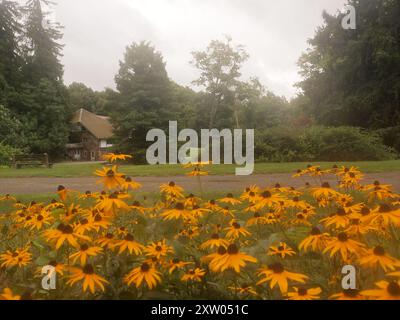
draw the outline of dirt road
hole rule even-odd
[[[88,190],[93,191],[101,191],[101,185],[95,183],[99,178],[91,177],[80,177],[76,178],[8,178],[0,179],[0,194],[29,194],[50,193],[55,191],[60,184],[70,189],[84,192]],[[264,187],[272,185],[278,182],[282,185],[287,185],[295,187],[299,187],[304,185],[305,181],[315,184],[313,178],[295,179],[291,178],[291,174],[261,174],[263,175],[239,176],[228,175],[226,176],[210,176],[202,177],[203,188],[205,192],[212,191],[235,191],[244,189],[247,186],[255,184]],[[198,192],[198,184],[196,178],[181,176],[175,176],[171,177],[139,177],[134,179],[143,185],[140,191],[150,192],[159,190],[159,185],[170,181],[174,181],[178,184],[183,186],[187,191],[194,192]],[[396,192],[400,192],[400,172],[392,172],[388,173],[376,173],[366,174],[364,178],[364,183],[371,183],[378,179],[382,183],[393,185]],[[337,180],[332,176],[324,178],[324,181],[328,181],[334,186]]]

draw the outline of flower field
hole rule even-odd
[[[95,172],[104,188],[102,193],[87,192],[82,194],[59,185],[53,199],[50,203],[21,203],[11,195],[0,196],[0,200],[14,209],[0,216],[0,299],[266,299],[312,300],[317,299],[361,300],[366,299],[400,299],[400,196],[381,180],[367,186],[363,182],[363,174],[355,167],[333,167],[327,171],[311,165],[293,174],[293,179],[308,179],[303,188],[297,189],[277,183],[271,186],[252,186],[221,198],[207,199],[200,194],[192,195],[172,181],[161,184],[159,200],[140,202],[135,196],[141,185],[120,171],[117,163],[131,156],[108,154],[110,164]],[[207,175],[207,163],[195,163],[184,166],[189,175],[198,181],[200,190],[207,190],[200,177]],[[356,289],[342,289],[342,267],[352,264],[356,270]],[[56,280],[55,290],[45,290],[42,286],[42,269],[48,265]],[[330,185],[323,180],[329,174],[337,177],[337,185]]]

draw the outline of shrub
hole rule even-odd
[[[0,142],[0,165],[10,165],[12,160],[13,155],[22,153],[22,150],[17,148],[12,147],[8,145],[2,144]]]
[[[255,156],[258,161],[283,162],[304,161],[356,161],[379,160],[389,160],[395,158],[395,153],[393,149],[384,145],[382,139],[378,134],[365,131],[359,128],[351,127],[335,127],[313,126],[304,129],[288,128],[286,127],[269,129],[257,134],[256,141]]]

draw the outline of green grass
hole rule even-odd
[[[26,168],[18,169],[4,167],[0,169],[0,178],[33,177],[85,177],[92,176],[94,171],[103,167],[99,164],[73,164],[61,163],[54,165],[53,169],[41,168]],[[122,165],[120,171],[131,176],[171,176],[184,175],[188,170],[183,169],[181,165],[157,165],[153,166],[147,165]],[[324,168],[330,167],[334,164],[349,166],[357,166],[364,172],[368,173],[375,172],[383,172],[400,171],[400,160],[394,160],[390,161],[349,162],[316,162],[311,164],[320,165]],[[283,173],[293,172],[300,168],[304,168],[310,163],[304,163],[299,162],[295,163],[259,163],[255,165],[254,174]],[[230,175],[235,173],[236,165],[213,165],[208,168],[212,175]]]

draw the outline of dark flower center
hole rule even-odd
[[[376,182],[375,180],[373,184],[376,186],[379,186],[380,184],[380,182],[376,180]]]
[[[383,247],[381,246],[376,246],[373,251],[374,254],[378,256],[383,256],[385,255],[385,251]]]
[[[254,218],[259,218],[261,215],[259,213],[255,213],[254,216]]]
[[[83,225],[88,224],[88,220],[84,218],[85,219],[81,219],[80,222],[80,224]]]
[[[400,287],[397,282],[394,282],[394,281],[390,283],[389,284],[387,288],[388,293],[393,296],[400,296]]]
[[[132,179],[129,177],[128,177],[124,180],[127,182],[132,182]]]
[[[345,289],[344,291],[343,289],[343,294],[346,296],[350,297],[354,297],[358,296],[359,292],[359,290],[355,289]]]
[[[299,296],[303,296],[307,295],[307,289],[302,287],[298,289],[298,294]]]
[[[180,262],[181,261],[177,258],[175,258],[172,260],[173,264],[176,264]]]
[[[239,223],[235,222],[231,225],[236,229],[240,229],[241,227]]]
[[[268,191],[265,191],[262,193],[262,197],[265,198],[269,198],[273,195]]]
[[[134,239],[133,235],[129,234],[128,233],[125,237],[125,240],[128,241],[133,241]]]
[[[106,234],[106,238],[111,239],[115,236],[112,235],[114,234],[108,233]]]
[[[370,209],[368,207],[364,206],[361,210],[361,214],[364,216],[369,214],[370,213]]]
[[[184,210],[184,206],[183,203],[177,203],[176,205],[176,209],[179,210]]]
[[[276,249],[278,249],[278,251],[283,251],[284,250],[284,246],[280,246]]]
[[[345,216],[346,214],[345,210],[342,208],[338,208],[337,213],[335,213],[339,216]]]
[[[54,267],[55,267],[59,264],[54,260],[51,261],[47,264],[50,265]]]
[[[233,198],[233,194],[232,193],[228,193],[227,196],[227,198]]]
[[[293,200],[294,202],[298,202],[299,201],[299,197],[294,197]]]
[[[391,211],[391,209],[389,205],[387,204],[382,204],[381,206],[380,204],[379,211],[381,213],[386,213]]]
[[[95,221],[98,222],[102,220],[102,219],[101,215],[97,214],[96,215],[94,218]]]
[[[83,273],[90,275],[90,274],[94,274],[94,269],[92,265],[88,264],[83,268]]]
[[[342,232],[338,234],[338,240],[342,242],[346,242],[348,239],[348,237],[346,233]]]
[[[211,239],[219,239],[219,235],[215,233],[216,234],[212,234]]]
[[[253,196],[254,198],[255,194],[254,192],[250,192],[249,194],[252,198]]]
[[[133,204],[133,206],[140,207],[141,205],[139,201],[134,201]]]
[[[313,227],[311,230],[311,235],[313,236],[317,236],[321,234],[321,229],[320,231],[317,227]]]
[[[176,185],[175,182],[171,181],[171,183],[170,181],[168,185],[171,187],[174,187]]]
[[[65,189],[65,187],[61,185],[59,186],[58,186],[57,190],[60,191],[66,190]]]
[[[219,246],[218,251],[217,251],[219,255],[223,255],[226,254],[227,251],[225,247],[221,246]]]
[[[321,186],[323,188],[330,188],[330,184],[328,182],[324,182]]]
[[[88,250],[89,246],[86,244],[82,244],[80,249],[81,251],[85,251]]]
[[[268,268],[272,270],[275,273],[282,273],[284,272],[284,268],[282,264],[278,263],[275,263],[268,266]]]
[[[195,271],[191,269],[191,271],[190,269],[188,273],[191,275],[194,275],[195,273]]]
[[[228,246],[227,250],[228,254],[232,255],[237,254],[239,253],[239,249],[238,248],[235,244],[232,244]]]
[[[143,272],[147,272],[151,269],[150,268],[149,264],[145,263],[144,262],[141,266],[141,271]]]
[[[108,170],[106,174],[107,177],[109,178],[113,178],[115,174],[113,170]]]
[[[45,218],[41,215],[38,215],[37,218],[38,221],[41,221]]]
[[[213,205],[215,205],[216,201],[215,203],[215,200],[210,200],[210,204]]]
[[[275,188],[281,188],[281,185],[278,183],[276,183],[275,186]]]
[[[162,251],[162,247],[158,245],[159,246],[156,246],[155,250],[159,252]]]
[[[85,194],[87,195],[91,195],[91,191],[86,191]]]

